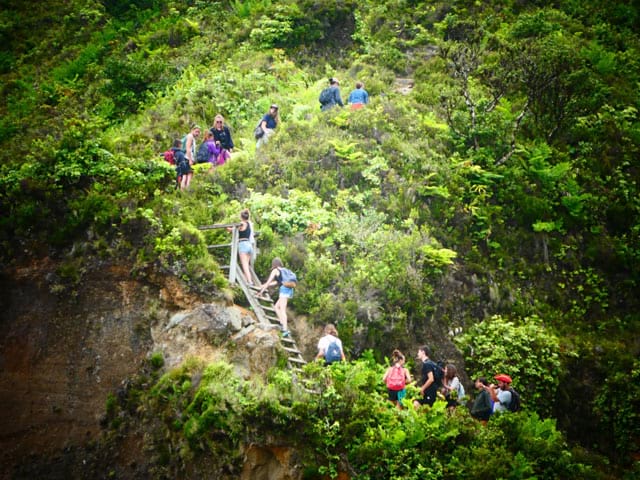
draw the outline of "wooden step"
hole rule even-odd
[[[289,352],[290,353],[297,354],[301,355],[301,352],[298,350],[293,348],[283,347],[285,351]]]
[[[303,359],[301,359],[290,357],[288,359],[289,362],[292,362],[300,364],[306,364],[306,361]]]

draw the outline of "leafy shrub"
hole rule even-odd
[[[304,373],[293,378],[289,372],[272,369],[267,385],[256,379],[247,382],[235,376],[232,366],[221,362],[205,366],[193,361],[162,376],[139,401],[138,413],[142,422],[157,418],[160,422],[148,422],[144,443],[156,453],[150,460],[153,464],[170,466],[177,473],[201,464],[233,474],[238,472],[242,462],[241,445],[249,443],[261,445],[266,442],[294,448],[302,464],[316,465],[306,473],[335,477],[341,472],[350,472],[360,478],[453,479],[466,478],[572,478],[596,478],[588,465],[577,462],[551,420],[542,420],[536,415],[503,415],[492,419],[486,428],[469,416],[463,406],[451,414],[447,414],[445,402],[439,401],[431,408],[415,411],[411,406],[401,412],[386,400],[386,391],[381,380],[384,367],[374,362],[372,352],[365,352],[360,360],[350,363],[338,363],[326,368],[320,361],[305,365]],[[167,449],[177,453],[169,457],[161,453]],[[409,388],[409,397],[417,393],[415,388]]]
[[[505,373],[511,376],[514,381],[513,385],[520,393],[524,407],[546,415],[550,414],[552,404],[549,399],[554,398],[558,385],[559,371],[561,367],[559,355],[560,349],[559,339],[546,327],[540,318],[533,316],[513,321],[508,320],[500,316],[496,315],[475,325],[455,339],[464,351],[468,370],[473,372],[473,377],[484,376],[489,379],[499,373]]]

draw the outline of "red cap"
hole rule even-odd
[[[499,374],[495,376],[494,375],[494,379],[510,384],[512,381],[511,377],[505,374]]]

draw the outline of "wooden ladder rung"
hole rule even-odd
[[[289,356],[288,361],[291,362],[299,364],[306,364],[306,361],[303,359],[296,358],[290,357]]]

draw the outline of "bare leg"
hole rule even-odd
[[[242,268],[245,278],[248,284],[253,284],[253,281],[251,273],[250,266],[251,254],[244,253],[240,253],[239,255]]]
[[[191,178],[191,174],[185,174],[182,176],[181,185],[181,189],[184,190],[188,188],[190,183]]]
[[[278,318],[281,324],[284,331],[288,330],[287,326],[288,324],[286,308],[287,309],[288,298],[286,297],[280,296],[274,306]]]

